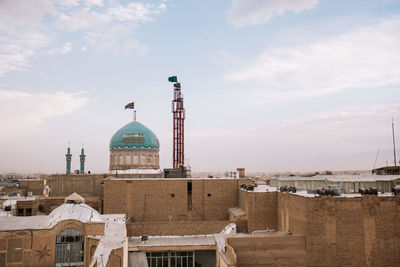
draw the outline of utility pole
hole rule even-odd
[[[396,154],[395,143],[394,128],[394,120],[392,117],[392,128],[393,142],[394,158],[394,165],[395,167],[397,163],[396,158]]]

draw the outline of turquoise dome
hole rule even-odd
[[[142,124],[136,121],[132,121],[124,126],[116,132],[113,136],[110,141],[110,150],[114,149],[139,148],[144,148],[159,149],[159,143],[158,139],[154,133],[148,128]]]

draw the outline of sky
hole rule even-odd
[[[247,172],[304,171],[369,169],[393,163],[392,118],[395,124],[395,136],[400,144],[400,0],[335,0],[255,0],[189,1],[167,0],[142,1],[114,0],[0,0],[0,173],[14,172],[29,173],[65,173],[65,153],[69,143],[72,151],[72,169],[79,169],[79,151],[84,146],[86,154],[86,169],[94,173],[108,171],[110,138],[120,128],[132,120],[132,112],[124,110],[125,104],[134,101],[138,120],[153,131],[160,140],[160,168],[169,168],[172,164],[172,122],[171,103],[173,95],[172,84],[167,81],[169,76],[176,75],[181,83],[186,112],[185,129],[185,159],[194,172],[232,170],[243,166]]]

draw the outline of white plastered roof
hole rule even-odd
[[[83,223],[92,222],[103,222],[103,221],[99,213],[91,207],[83,203],[78,204],[64,204],[60,206],[54,210],[49,214],[49,223],[52,227],[61,221],[68,220],[77,220]]]
[[[90,222],[99,223],[104,222],[102,218],[98,212],[89,206],[85,204],[81,203],[82,204],[64,204],[52,211],[49,215],[39,216],[0,216],[0,231],[5,230],[16,230],[39,229],[50,229],[60,222],[66,220],[77,220],[86,223]]]

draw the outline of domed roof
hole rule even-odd
[[[148,128],[142,124],[136,121],[132,121],[124,126],[116,132],[113,136],[110,141],[110,150],[118,148],[146,148],[159,149],[159,143],[158,139],[154,133]]]
[[[52,211],[49,215],[49,226],[53,226],[62,221],[67,220],[78,220],[84,223],[89,222],[103,222],[103,221],[99,213],[91,207],[83,203],[76,204],[70,203],[72,204],[64,204],[58,207]]]

